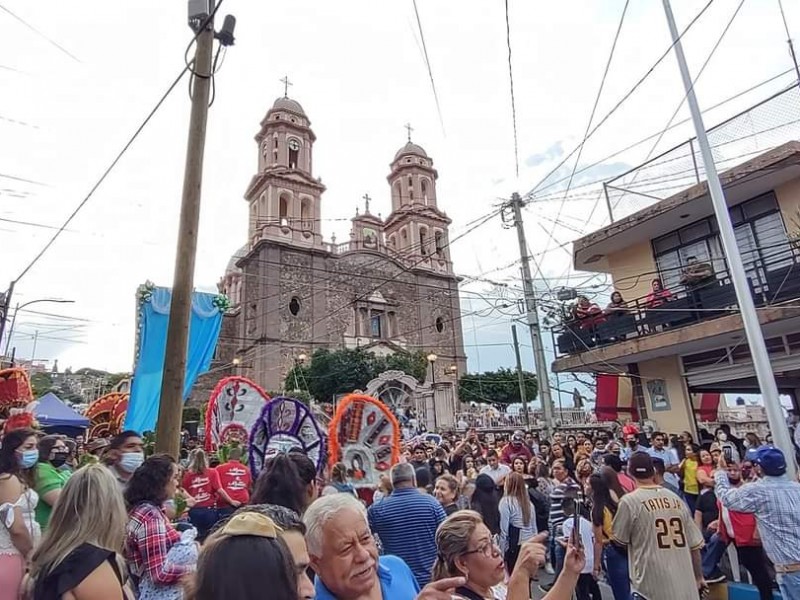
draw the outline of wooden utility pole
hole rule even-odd
[[[181,208],[178,241],[173,284],[159,409],[156,430],[156,451],[169,454],[177,459],[179,454],[183,401],[195,263],[200,211],[204,152],[211,82],[212,54],[214,37],[213,20],[209,19],[197,36],[195,58],[192,67],[192,103]]]

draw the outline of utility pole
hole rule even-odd
[[[795,480],[795,459],[794,448],[783,415],[779,398],[779,393],[753,299],[750,294],[748,280],[735,235],[723,190],[719,178],[688,68],[669,0],[662,0],[686,94],[708,183],[708,187],[718,226],[721,240],[733,283],[754,368],[775,444],[785,455],[790,479]]]
[[[0,296],[0,342],[2,342],[6,327],[8,317],[8,313],[10,309],[12,296],[15,288],[16,281],[12,279],[6,292]],[[9,344],[6,344],[6,346],[4,354],[7,354]]]
[[[193,284],[200,211],[204,153],[212,71],[212,54],[214,37],[213,18],[207,18],[196,35],[196,50],[193,65],[192,100],[175,267],[168,326],[162,383],[156,433],[156,452],[166,453],[178,459],[180,447],[180,438]]]
[[[519,383],[519,389],[520,399],[522,404],[523,416],[526,427],[530,428],[530,421],[528,411],[527,395],[521,358],[520,350],[517,333],[516,325],[512,323],[512,336],[515,353],[517,371]]]
[[[549,384],[548,373],[536,304],[533,282],[530,267],[530,261],[522,217],[522,208],[523,202],[519,194],[514,192],[509,203],[513,211],[515,228],[516,228],[521,259],[521,267],[527,317],[533,349],[539,394],[541,401],[545,424],[545,431],[548,439],[552,437],[553,423],[553,408]]]

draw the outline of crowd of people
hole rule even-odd
[[[208,454],[190,438],[178,461],[164,454],[146,456],[142,437],[127,431],[109,440],[72,440],[23,428],[6,433],[0,446],[0,600],[140,600],[361,599],[530,599],[532,582],[538,582],[547,600],[602,598],[599,582],[606,581],[616,600],[698,598],[710,583],[724,581],[725,549],[732,544],[763,600],[778,584],[786,600],[800,599],[800,485],[786,478],[787,462],[779,450],[751,435],[740,441],[724,426],[699,446],[688,432],[673,437],[657,431],[648,436],[626,427],[620,439],[605,430],[571,434],[556,431],[550,441],[523,430],[490,444],[476,429],[406,446],[401,461],[383,474],[375,490],[358,486],[344,464],[337,463],[323,473],[298,449],[270,458],[254,482],[239,447]]]

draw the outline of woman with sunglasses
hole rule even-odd
[[[453,600],[530,600],[530,581],[536,574],[545,559],[544,534],[540,534],[521,547],[517,563],[506,585],[502,584],[505,578],[505,566],[501,550],[494,542],[491,532],[484,524],[479,514],[473,511],[459,511],[446,519],[439,527],[436,534],[437,556],[433,569],[432,582],[455,577],[464,577],[465,583],[457,588],[452,596]],[[542,600],[571,600],[580,572],[585,564],[584,551],[569,545],[562,573],[551,589]]]

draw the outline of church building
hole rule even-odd
[[[452,381],[466,370],[460,315],[458,278],[454,275],[449,246],[449,218],[439,205],[436,186],[438,174],[428,153],[410,140],[396,152],[389,166],[386,193],[391,198],[391,211],[386,220],[375,214],[370,197],[365,196],[364,212],[356,211],[348,241],[324,240],[321,229],[325,187],[313,172],[313,148],[316,138],[307,115],[298,102],[285,96],[276,100],[265,116],[256,135],[258,167],[244,194],[250,210],[247,243],[232,257],[220,286],[233,304],[222,333],[235,341],[235,372],[252,379],[268,391],[282,391],[285,376],[292,367],[318,349],[364,348],[377,354],[420,351],[437,356],[427,376],[437,382]]]

